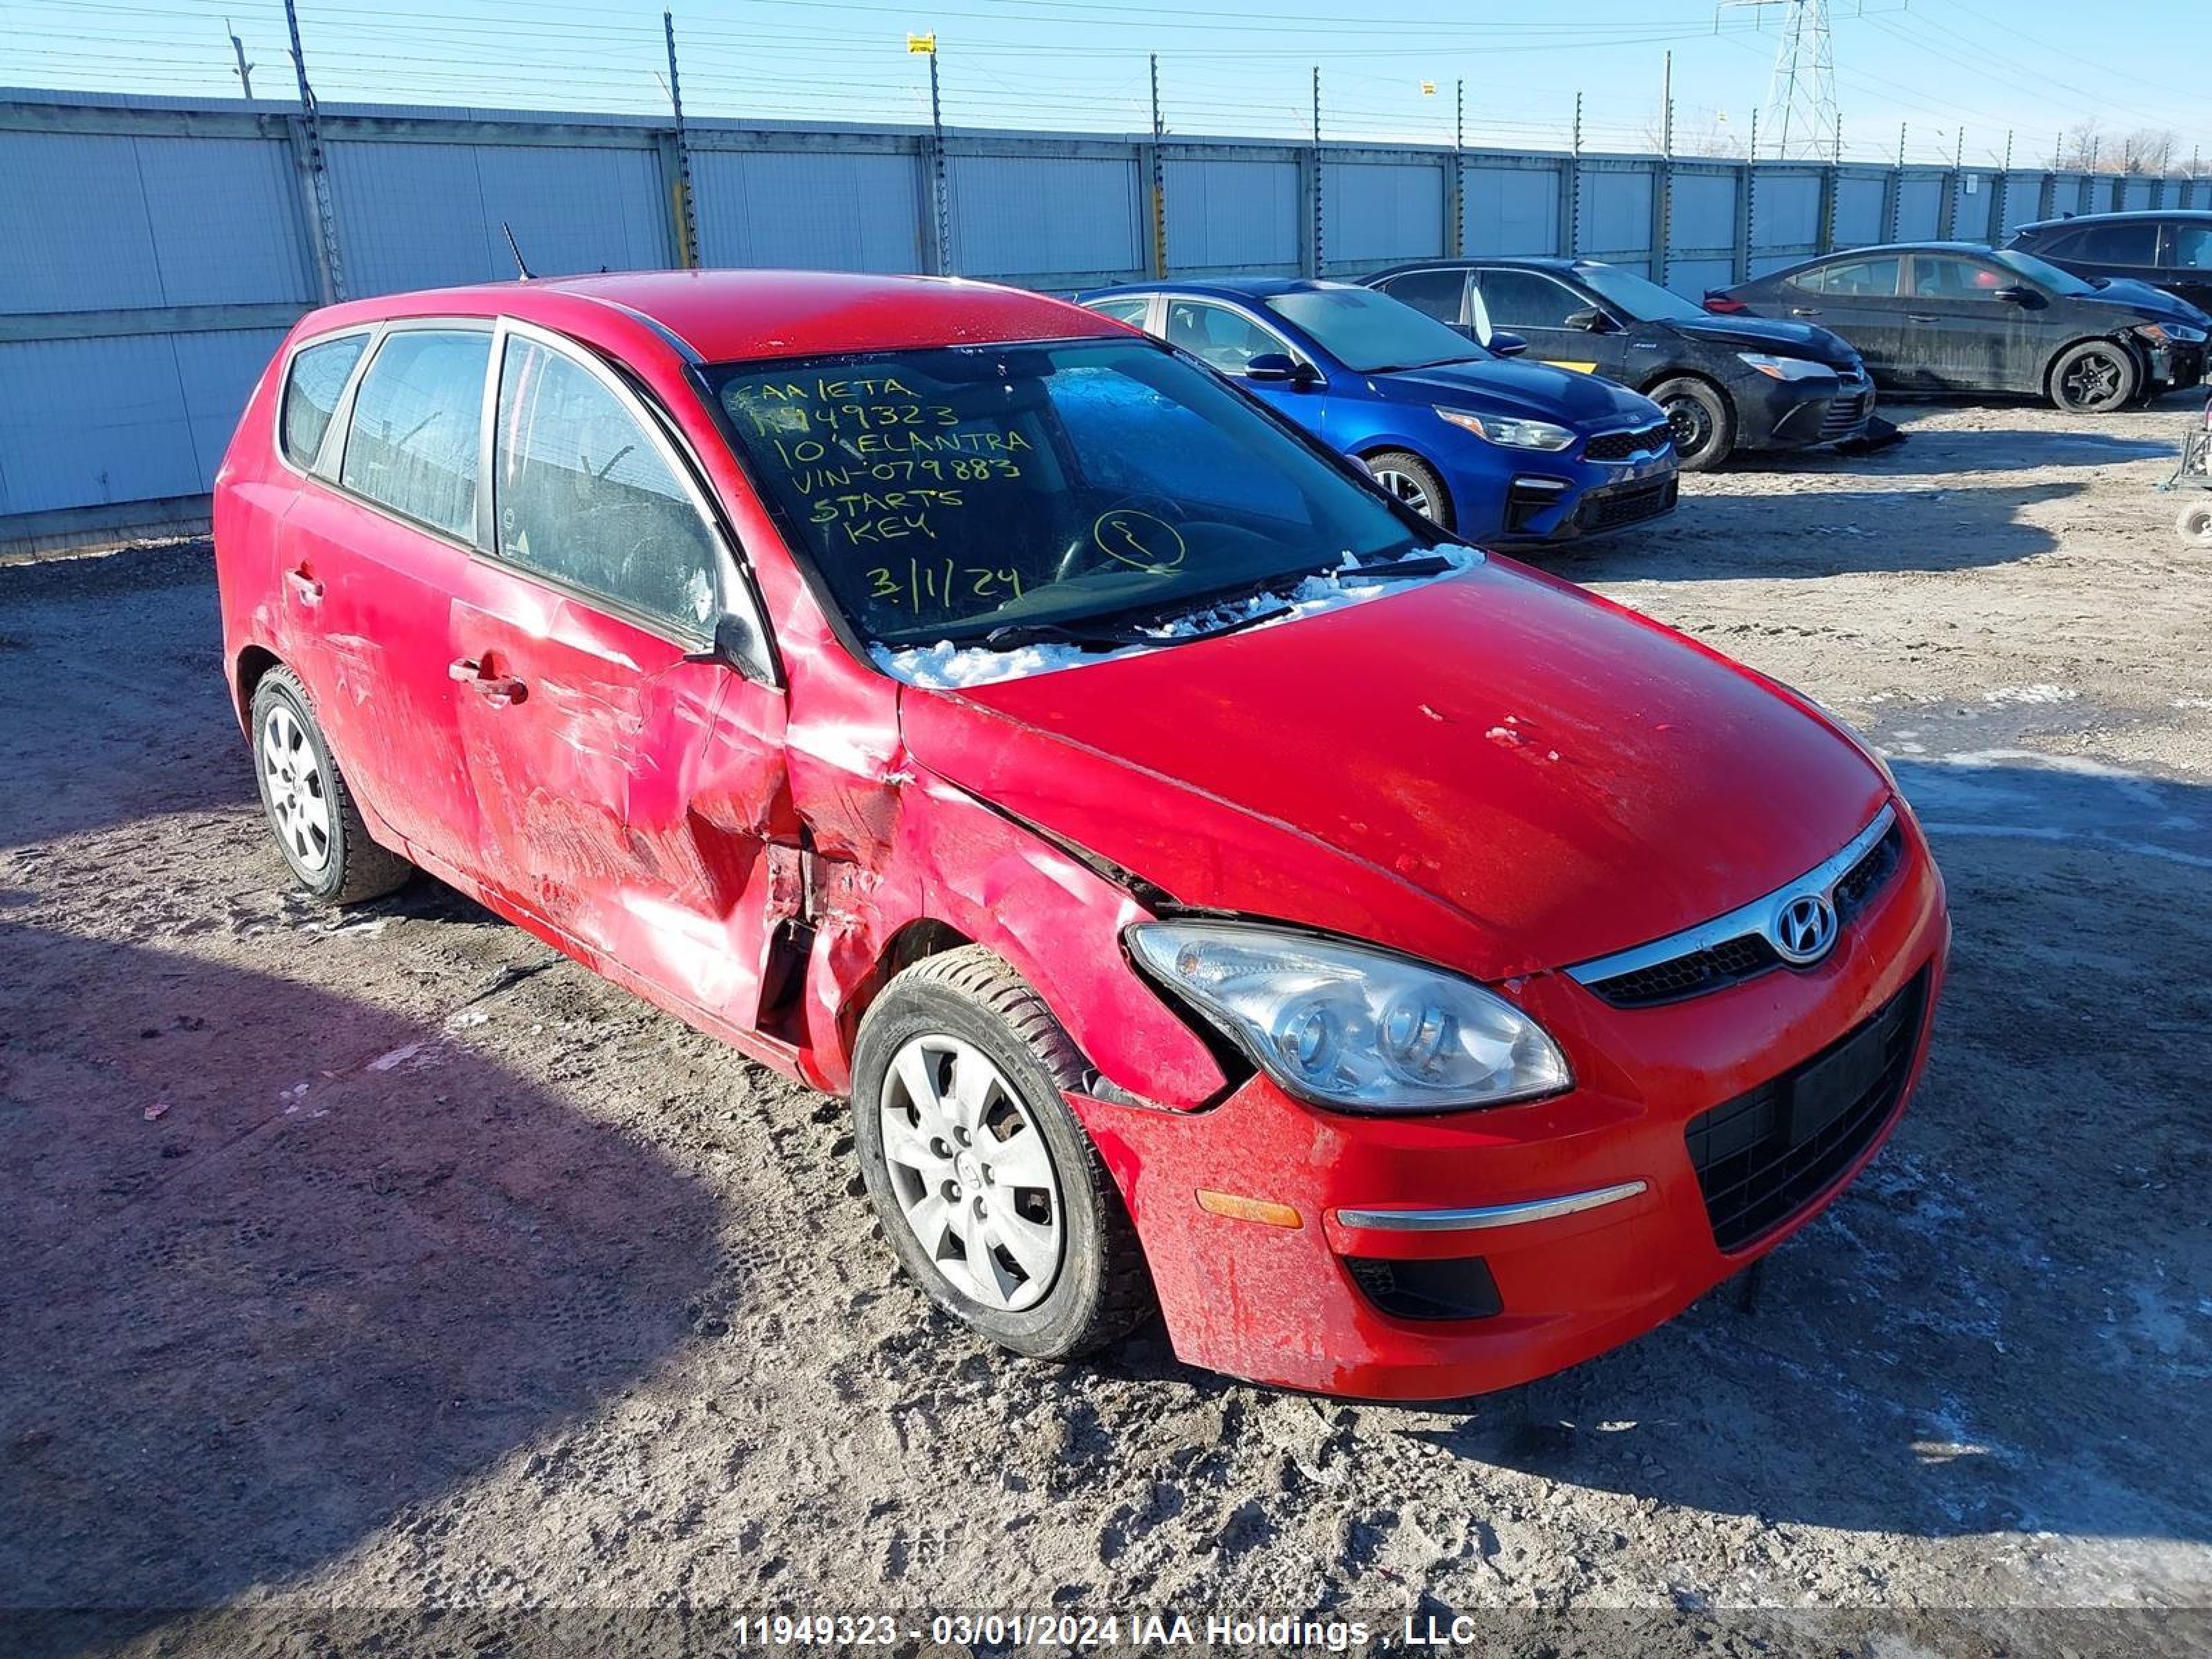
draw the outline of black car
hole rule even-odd
[[[1530,357],[1595,374],[1641,391],[1665,409],[1673,427],[1679,464],[1686,470],[1709,469],[1735,450],[1794,448],[1862,437],[1874,410],[1873,388],[1857,354],[1847,343],[1822,327],[1747,317],[1719,318],[1625,268],[1591,259],[1504,257],[1429,261],[1393,268],[1363,280],[1486,343],[1496,332],[1525,339]]]
[[[2212,210],[2166,210],[2087,214],[2021,226],[2007,246],[2039,258],[2096,285],[2100,280],[2133,280],[2159,288],[2203,309],[2212,311]]]
[[[2195,385],[2203,375],[2209,319],[2183,300],[2129,283],[2103,290],[2031,254],[1978,243],[1934,242],[1869,247],[1824,256],[1707,295],[1707,309],[1730,317],[1749,313],[1818,323],[1852,343],[1882,388],[1905,392],[2015,393],[2048,398],[2063,410],[2105,413],[2169,387]]]

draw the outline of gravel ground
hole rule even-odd
[[[1773,1624],[1727,1609],[1859,1609],[1858,1630],[1927,1609],[2007,1609],[2014,1650],[2091,1649],[2111,1626],[2016,1610],[2212,1607],[2212,1237],[2206,1225],[2212,936],[2212,554],[2180,544],[2161,479],[2184,416],[2182,403],[2087,423],[2027,408],[1910,411],[1911,441],[1879,457],[1788,459],[1693,480],[1674,521],[1547,562],[1808,690],[1875,735],[1930,826],[1957,911],[1955,970],[1926,1085],[1888,1150],[1826,1217],[1773,1256],[1754,1303],[1730,1285],[1661,1332],[1557,1378],[1446,1411],[1354,1406],[1255,1389],[1179,1367],[1156,1329],[1079,1366],[1021,1363],[962,1334],[899,1279],[863,1207],[843,1109],[748,1065],[429,882],[335,918],[288,895],[218,681],[216,600],[204,544],[0,570],[0,1600],[18,1607],[111,1608],[98,1643],[181,1652],[287,1651],[267,1620],[219,1627],[176,1610],[455,1607],[455,1632],[488,1608],[644,1607],[1566,1610],[1607,1651],[1675,1627],[1601,1609],[1706,1615],[1716,1651],[1754,1650]],[[82,1650],[91,1629],[18,1623],[0,1644]],[[2130,1638],[2139,1652],[2187,1646],[2186,1618]]]

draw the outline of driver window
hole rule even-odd
[[[1241,374],[1254,357],[1269,354],[1292,355],[1288,343],[1245,315],[1224,306],[1176,298],[1169,302],[1166,336],[1169,343],[1191,353],[1213,368],[1231,374]]]
[[[580,364],[533,341],[514,337],[507,343],[501,370],[495,446],[495,546],[501,559],[690,635],[705,635],[714,626],[717,602],[718,538],[640,422],[607,386]]]
[[[1994,267],[1967,259],[1945,256],[1915,255],[1913,264],[1913,283],[1917,297],[1993,301],[1997,289],[2020,279],[2009,277]]]
[[[2212,225],[2182,223],[2170,228],[2172,253],[2167,264],[2182,269],[2200,270],[2212,268]]]
[[[1482,302],[1491,325],[1514,331],[1534,329],[1565,330],[1570,315],[1590,307],[1590,302],[1555,280],[1536,272],[1509,269],[1487,269],[1479,276]]]

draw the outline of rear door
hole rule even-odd
[[[2176,221],[2166,222],[2162,236],[2158,281],[2164,287],[2203,309],[2212,310],[2212,221]]]
[[[2025,305],[1997,298],[2000,290],[2033,288],[2024,276],[1990,261],[1963,255],[1922,252],[1911,256],[1907,340],[1930,389],[1966,392],[2033,392],[2040,390],[2041,369],[2049,350],[2045,337],[2048,303]]]
[[[1814,267],[1776,283],[1782,302],[1773,308],[1776,314],[1825,327],[1848,341],[1858,352],[1877,380],[1888,386],[1910,386],[1918,383],[1918,359],[1910,340],[1903,295],[1904,260],[1898,255],[1843,260]]]
[[[484,385],[492,339],[490,325],[461,320],[394,326],[356,337],[355,351],[367,361],[328,416],[315,419],[341,355],[295,354],[287,386],[284,428],[296,435],[287,461],[304,472],[300,494],[277,532],[284,617],[282,654],[305,683],[349,786],[374,813],[416,849],[461,863],[475,843],[475,802],[461,763],[445,640],[447,598],[469,569],[474,551]]]
[[[483,858],[501,890],[594,958],[742,1028],[756,1024],[769,942],[769,840],[797,841],[786,782],[783,691],[763,665],[752,676],[712,659],[717,619],[733,613],[764,643],[765,623],[726,531],[669,422],[632,384],[595,355],[556,336],[512,321],[501,325],[495,360],[487,552],[451,602],[447,656],[459,696],[459,727],[482,829]]]
[[[1599,332],[1568,326],[1567,318],[1593,309],[1613,314],[1593,297],[1544,271],[1504,266],[1483,266],[1475,272],[1481,307],[1491,330],[1518,334],[1528,342],[1528,358],[1618,380],[1626,377],[1630,333],[1615,317],[1611,331]]]

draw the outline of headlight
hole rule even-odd
[[[1268,1074],[1295,1095],[1326,1105],[1382,1112],[1434,1111],[1492,1105],[1557,1092],[1572,1081],[1566,1061],[1552,1038],[1513,1005],[1460,976],[1376,950],[1234,922],[1155,922],[1134,926],[1127,937],[1139,962],[1236,1042]]]
[[[1760,352],[1737,353],[1739,361],[1770,378],[1786,381],[1808,379],[1836,374],[1837,371],[1825,364],[1810,360]]]
[[[2135,332],[2157,344],[2185,343],[2192,344],[2203,343],[2207,338],[2207,331],[2179,323],[2150,323],[2136,326]]]
[[[1555,452],[1567,448],[1577,440],[1575,432],[1547,422],[1481,416],[1463,410],[1438,406],[1433,411],[1445,421],[1503,447]]]

